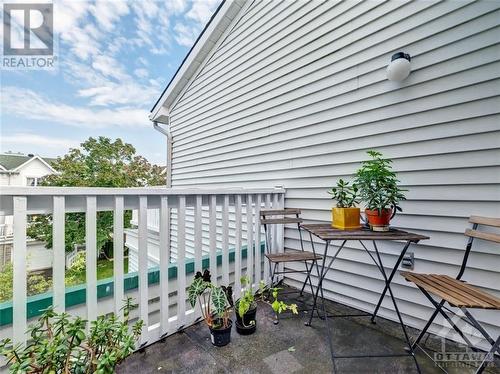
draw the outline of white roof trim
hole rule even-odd
[[[34,156],[25,162],[14,169],[12,171],[14,172],[18,171],[18,170],[31,162],[36,159],[40,161],[46,166],[54,173],[56,174],[57,172],[51,165],[47,163],[44,159],[37,155]]]
[[[200,38],[190,51],[187,57],[151,111],[149,118],[153,121],[159,120],[161,116],[165,116],[165,113],[178,95],[180,94],[184,87],[191,79],[205,60],[221,36],[239,12],[246,2],[246,0],[226,0],[204,31]],[[167,108],[167,109],[160,112],[161,108]]]

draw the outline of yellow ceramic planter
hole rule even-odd
[[[360,222],[360,208],[350,207],[352,208],[332,208],[332,227],[338,229],[345,230],[354,229],[358,229],[361,227]]]

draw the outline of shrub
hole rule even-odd
[[[129,297],[123,308],[125,316],[123,322],[114,315],[108,316],[101,316],[95,321],[91,322],[88,334],[86,332],[87,322],[79,317],[71,317],[66,313],[56,313],[51,309],[46,310],[36,323],[30,326],[28,333],[30,339],[26,347],[20,345],[12,346],[10,339],[0,341],[0,354],[6,357],[11,373],[50,373],[68,373],[75,374],[92,373],[107,374],[113,373],[116,365],[134,351],[136,342],[142,330],[143,322],[139,321],[129,327],[129,310],[134,307]]]
[[[7,263],[4,267],[0,272],[0,302],[12,300],[13,290],[13,267],[12,263]],[[27,292],[28,296],[39,294],[48,291],[52,286],[52,281],[44,276],[40,274],[35,273],[27,274]]]

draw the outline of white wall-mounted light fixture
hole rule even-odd
[[[392,81],[402,81],[407,78],[409,74],[411,69],[411,65],[410,63],[411,59],[410,55],[403,52],[399,52],[392,55],[391,60],[387,68],[387,78]]]

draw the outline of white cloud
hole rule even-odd
[[[86,1],[69,1],[59,0],[54,3],[54,33],[59,36],[62,42],[66,44],[71,52],[82,59],[86,59],[91,55],[98,51],[99,47],[97,31],[91,29],[91,25],[87,23],[88,27],[85,29],[85,24],[81,25],[88,15],[90,10],[91,3]]]
[[[138,63],[143,65],[144,66],[149,66],[149,63],[147,59],[146,59],[142,56],[140,56],[137,60]]]
[[[157,89],[154,87],[142,85],[134,82],[122,83],[118,83],[108,82],[106,85],[79,90],[78,95],[82,97],[90,98],[91,100],[90,105],[106,106],[115,105],[122,105],[140,107],[146,106],[153,102],[157,95]]]
[[[75,28],[82,19],[88,14],[89,8],[89,2],[83,1],[72,1],[58,0],[54,2],[54,30],[56,34],[60,34],[63,38],[65,33]]]
[[[69,49],[69,51],[81,60],[85,60],[89,59],[93,55],[98,54],[100,49],[100,44],[97,37],[95,37],[95,29],[90,32],[91,28],[87,26],[87,31],[83,28],[76,26],[74,28],[60,34],[61,39],[65,42]]]
[[[207,23],[210,18],[215,10],[220,0],[194,0],[191,8],[186,15],[187,18],[195,21],[203,26]]]
[[[52,136],[46,136],[30,133],[25,133],[21,132],[19,133],[15,133],[11,135],[3,136],[1,140],[2,148],[5,149],[5,145],[9,145],[13,149],[20,149],[22,145],[27,145],[31,146],[38,147],[48,148],[52,150],[65,150],[65,149],[78,147],[80,142],[73,139],[63,138],[59,138]]]
[[[120,80],[125,80],[129,79],[129,75],[125,72],[125,68],[114,58],[110,56],[104,55],[98,55],[93,57],[92,68],[93,68],[107,77],[111,77]]]
[[[186,9],[187,5],[187,0],[169,0],[166,4],[167,7],[169,11],[175,14],[179,14],[183,12]]]
[[[175,34],[175,39],[179,45],[190,47],[193,45],[199,33],[198,27],[194,26],[189,26],[183,23],[177,23],[174,28]]]
[[[202,29],[207,23],[215,10],[220,1],[218,0],[194,0],[190,9],[185,15],[184,19],[176,23],[174,28],[175,38],[178,44],[189,47],[193,45],[200,33]]]
[[[115,25],[113,24],[123,16],[129,13],[129,8],[126,2],[122,1],[96,0],[95,4],[91,5],[90,10],[100,27],[105,30],[108,31],[112,30]]]
[[[95,109],[88,107],[73,106],[49,100],[42,97],[33,91],[28,89],[22,89],[10,86],[2,88],[2,113],[18,116],[22,118],[60,123],[73,126],[95,128],[116,127],[135,127],[140,126],[145,127],[149,126],[148,114],[147,110],[135,107],[125,106],[116,107],[112,109]]]
[[[149,73],[147,69],[142,68],[138,68],[134,70],[134,74],[138,77],[140,78],[144,78],[148,77]]]

